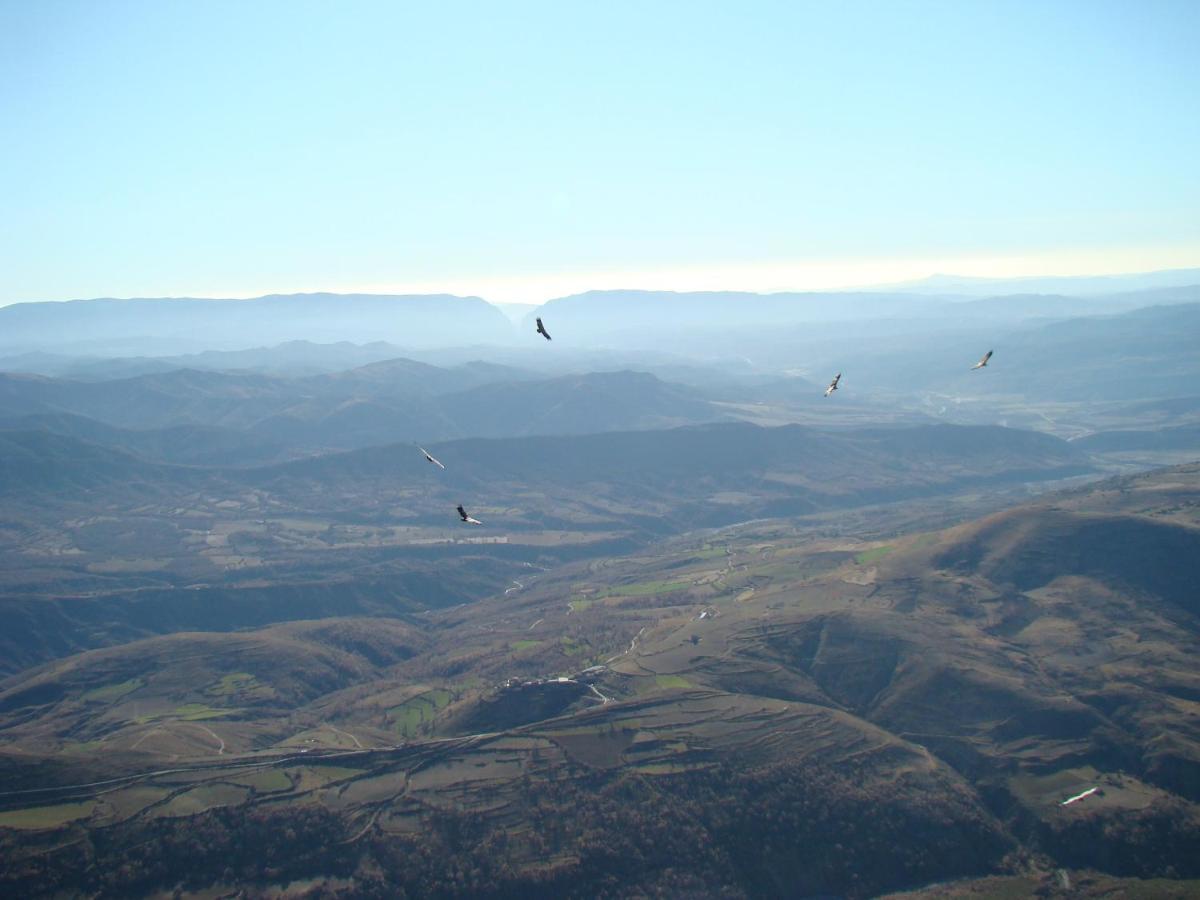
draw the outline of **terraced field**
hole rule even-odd
[[[521,590],[415,620],[351,619],[273,627],[229,637],[154,638],[132,648],[97,651],[4,688],[4,760],[26,794],[0,794],[0,843],[13,873],[73,871],[68,847],[104,835],[98,854],[137,844],[166,854],[175,824],[204,829],[216,846],[251,831],[265,857],[311,846],[306,879],[366,879],[353,860],[460,858],[459,890],[583,884],[618,865],[630,885],[665,885],[667,859],[723,847],[695,876],[734,891],[769,892],[746,871],[773,873],[806,891],[865,895],[952,877],[1002,879],[962,883],[1015,891],[1065,870],[1109,869],[1104,878],[1134,874],[1200,878],[1200,808],[1195,786],[1200,738],[1188,693],[1197,676],[1187,574],[1168,577],[1133,553],[1141,528],[1170,528],[1178,566],[1200,530],[1200,467],[1090,489],[934,533],[821,534],[826,524],[755,523],[710,535],[679,541],[653,556],[576,563],[527,576]],[[19,748],[34,740],[61,746],[56,779],[22,766]],[[404,885],[440,883],[440,874],[413,862]],[[1072,806],[1061,802],[1091,785],[1100,790]],[[1055,546],[1053,568],[1040,553]]]

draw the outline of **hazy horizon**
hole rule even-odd
[[[461,294],[532,303],[589,289],[810,290],[909,280],[937,272],[996,277],[1096,274],[1200,265],[1200,127],[1196,109],[1200,7],[1189,3],[1039,3],[840,6],[760,3],[747,8],[607,5],[602,10],[523,2],[502,10],[478,2],[447,11],[365,2],[343,11],[275,2],[188,7],[124,1],[110,4],[8,4],[0,14],[0,190],[7,199],[0,214],[0,303],[94,296],[243,296],[304,291]]]
[[[466,299],[480,299],[496,307],[526,307],[532,309],[552,300],[589,293],[627,292],[666,293],[737,293],[766,295],[777,294],[876,292],[941,287],[950,295],[959,286],[986,290],[989,283],[999,283],[1005,291],[1010,285],[1064,282],[1064,294],[1075,294],[1068,282],[1087,279],[1162,279],[1168,285],[1188,285],[1200,283],[1200,265],[1148,270],[1133,270],[1107,266],[1101,270],[1038,272],[1008,275],[970,273],[958,271],[935,271],[902,280],[762,289],[738,286],[684,287],[672,286],[670,272],[646,279],[655,285],[600,279],[598,284],[582,282],[579,290],[548,294],[534,299],[508,299],[506,294],[493,295],[477,292],[461,292],[429,286],[424,290],[394,290],[381,288],[374,290],[268,290],[261,293],[245,293],[204,295],[188,293],[129,296],[97,295],[86,296],[0,300],[0,308],[21,303],[64,303],[85,300],[249,300],[272,296],[355,295],[380,296],[448,296]],[[1052,293],[1038,288],[1032,293]],[[1128,289],[1114,285],[1114,292]],[[1101,293],[1093,289],[1088,294]]]

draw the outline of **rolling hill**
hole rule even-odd
[[[46,432],[0,432],[12,448],[0,485],[6,508],[0,531],[0,610],[11,625],[0,637],[0,665],[10,672],[59,655],[173,631],[258,627],[298,617],[399,615],[476,600],[520,580],[527,568],[634,551],[666,536],[753,519],[826,513],[878,504],[1023,490],[1026,484],[1083,476],[1092,471],[1086,454],[1052,437],[1008,429],[943,426],[828,432],[796,426],[765,428],[744,424],[717,424],[676,429],[573,436],[467,440],[429,446],[448,468],[434,471],[412,445],[384,446],[252,468],[201,468],[152,463],[118,451]],[[464,500],[486,526],[463,532],[453,508]]]
[[[359,618],[279,625],[229,636],[178,634],[62,659],[0,682],[0,759],[10,783],[32,793],[0,795],[1,882],[45,885],[41,890],[143,891],[237,881],[272,891],[304,878],[309,889],[458,895],[683,893],[700,896],[823,893],[857,897],[965,877],[962,891],[1051,884],[1058,868],[1087,883],[1154,877],[1164,890],[1194,891],[1200,865],[1200,735],[1195,722],[1197,617],[1184,585],[1200,577],[1200,463],[1089,485],[935,532],[894,532],[878,514],[858,533],[830,533],[828,520],[762,522],[686,538],[636,557],[575,563],[527,578],[515,592],[394,624]],[[1173,559],[1145,559],[1146,528]],[[1100,791],[1073,806],[1060,803],[1090,785]]]
[[[32,425],[63,435],[80,437],[169,462],[243,465],[264,459],[269,447],[281,458],[403,441],[437,441],[472,435],[501,437],[540,433],[563,434],[668,426],[715,420],[726,416],[697,391],[636,372],[595,373],[547,379],[513,368],[483,363],[444,368],[397,358],[342,372],[299,378],[282,378],[249,372],[223,372],[180,369],[129,378],[94,382],[78,382],[37,376],[0,374],[0,427],[20,428]],[[186,430],[197,438],[192,447],[178,436]]]
[[[33,492],[51,496],[77,491],[87,491],[106,486],[135,491],[150,485],[160,485],[175,479],[181,485],[188,483],[189,473],[146,462],[123,452],[41,430],[33,431],[0,430],[0,495],[18,492]]]
[[[1049,400],[1092,403],[1193,397],[1200,389],[1200,368],[1189,339],[1200,325],[1200,303],[1192,302],[1146,308],[1105,316],[1073,317],[1006,328],[960,328],[951,336],[912,335],[899,339],[870,339],[854,358],[854,374],[869,390],[933,392],[943,397],[1014,396],[1032,403]],[[986,349],[995,349],[995,356],[986,370],[968,371]]]
[[[1200,424],[1189,424],[1161,428],[1156,430],[1126,429],[1100,432],[1083,437],[1076,442],[1080,447],[1091,452],[1118,452],[1132,450],[1176,450],[1190,452],[1200,456]]]
[[[97,420],[69,413],[43,413],[0,420],[0,432],[44,432],[126,452],[153,462],[205,466],[244,466],[269,463],[288,456],[285,445],[244,430],[218,426],[194,425],[178,425],[153,429],[127,429],[107,425]]]

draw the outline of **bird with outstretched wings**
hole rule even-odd
[[[540,317],[536,317],[536,331],[540,334],[547,340],[551,340],[552,338],[546,330]]]
[[[457,511],[463,523],[478,525],[482,525],[483,523],[467,514],[462,504],[457,505]]]
[[[418,447],[418,448],[429,462],[444,470],[446,468],[444,464],[434,457],[422,447]]]
[[[838,385],[842,374],[839,372],[830,383],[824,393],[825,398],[829,396],[838,389]]]
[[[985,367],[993,354],[993,350],[989,350],[981,359],[978,363],[971,367],[972,370],[979,369]]]

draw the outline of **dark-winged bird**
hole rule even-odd
[[[546,340],[551,340],[551,337],[546,330],[540,317],[536,317],[536,323],[537,327],[536,329],[537,333],[541,334]]]
[[[841,375],[840,371],[834,378],[824,392],[824,396],[827,397],[837,390]]]
[[[419,447],[426,460],[444,470],[445,466],[440,461],[435,458],[427,451],[423,448]]]
[[[970,368],[973,370],[986,367],[994,351],[989,350],[981,359],[978,363]]]
[[[460,517],[463,522],[468,524],[483,525],[480,521],[468,515],[464,508],[460,503],[457,507],[457,511]]]

